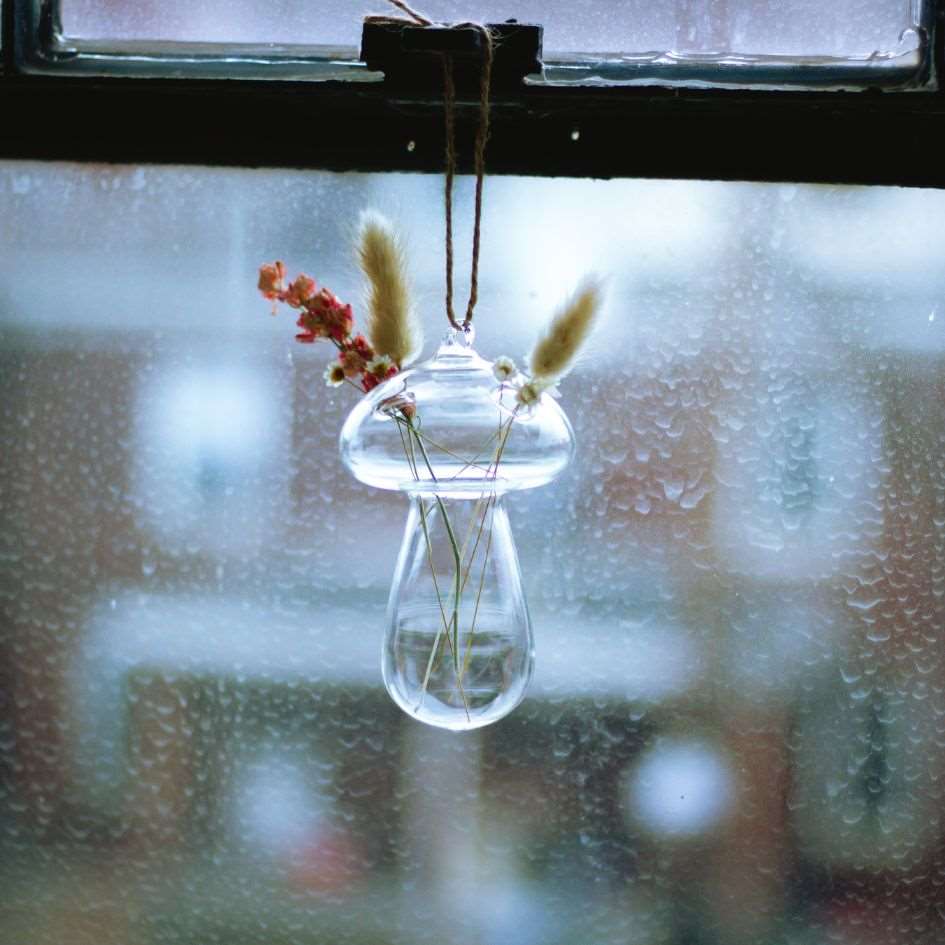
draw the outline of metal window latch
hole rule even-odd
[[[452,61],[457,92],[461,94],[477,91],[480,83],[483,39],[481,31],[470,27],[441,25],[424,26],[405,22],[367,20],[363,26],[360,57],[370,70],[384,73],[387,87],[400,91],[424,91],[443,90],[443,56],[449,56]],[[508,91],[520,87],[525,76],[542,72],[542,25],[509,23],[487,25],[494,39],[493,52],[492,89]]]

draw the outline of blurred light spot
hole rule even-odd
[[[285,469],[288,444],[286,396],[274,379],[256,365],[207,364],[155,373],[140,389],[137,414],[138,446],[134,453],[140,506],[151,530],[172,543],[186,541],[218,550],[237,549],[255,545],[267,531],[269,520],[283,491],[278,486],[279,469]]]
[[[288,752],[268,751],[248,763],[236,775],[231,804],[230,833],[246,849],[274,856],[286,855],[306,846],[321,827],[325,818],[325,802],[315,794],[300,764]]]
[[[717,748],[705,742],[689,741],[665,741],[647,750],[635,766],[628,771],[624,787],[626,801],[633,818],[653,833],[669,836],[689,836],[701,834],[715,827],[729,811],[735,795],[734,777],[728,763]]]
[[[188,459],[196,451],[209,462],[229,465],[240,462],[263,444],[266,399],[255,374],[245,376],[234,370],[211,370],[186,372],[168,377],[157,392],[159,431],[163,446]]]
[[[500,207],[502,222],[491,223],[483,268],[493,286],[501,287],[504,308],[516,316],[503,326],[507,344],[529,344],[536,328],[544,323],[587,273],[618,274],[625,281],[645,277],[683,281],[715,256],[728,221],[714,209],[722,191],[696,182],[628,181],[613,187],[598,181],[576,181],[561,189],[559,180],[530,180],[527,187],[517,178],[490,180],[490,206]],[[607,219],[606,227],[596,222]]]

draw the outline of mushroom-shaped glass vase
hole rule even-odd
[[[406,713],[427,724],[452,730],[469,730],[493,723],[511,712],[523,699],[534,665],[533,635],[515,546],[502,498],[508,492],[547,484],[568,466],[574,450],[573,432],[566,415],[546,393],[530,404],[522,404],[517,383],[497,380],[492,363],[477,356],[466,333],[451,332],[432,359],[402,372],[368,393],[351,411],[340,434],[341,458],[356,478],[370,486],[407,493],[410,509],[389,598],[382,661],[384,683],[391,697]]]

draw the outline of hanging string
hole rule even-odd
[[[454,259],[452,214],[452,200],[456,161],[455,144],[455,88],[452,59],[449,55],[443,55],[445,164],[444,181],[445,235],[446,292],[445,301],[447,318],[452,328],[463,331],[468,325],[460,326],[456,320],[453,305],[453,281]]]
[[[481,221],[485,172],[485,153],[489,135],[491,78],[494,55],[494,41],[491,31],[484,25],[472,22],[453,25],[452,29],[474,29],[480,33],[483,53],[480,80],[479,119],[474,148],[475,194],[470,293],[462,323],[457,320],[453,305],[453,281],[454,259],[453,234],[453,188],[456,169],[455,116],[456,95],[452,55],[443,53],[445,140],[445,204],[446,312],[449,323],[455,330],[465,332],[470,328],[478,298],[478,273],[481,243]],[[394,6],[402,11],[415,23],[422,26],[430,26],[434,23],[401,0],[387,0]],[[406,22],[396,17],[373,16],[365,18],[371,22]]]
[[[480,111],[474,149],[475,192],[472,258],[470,278],[470,293],[464,318],[461,324],[457,322],[453,306],[453,247],[452,224],[452,194],[456,163],[454,107],[456,96],[451,56],[444,56],[444,101],[446,136],[446,162],[445,185],[447,293],[446,297],[447,317],[453,329],[465,331],[470,327],[478,297],[478,272],[481,242],[481,221],[485,172],[485,152],[489,136],[491,71],[494,55],[493,39],[488,27],[474,23],[465,23],[455,27],[477,29],[481,34],[483,46],[483,60],[480,81]]]

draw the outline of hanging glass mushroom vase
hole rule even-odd
[[[493,50],[491,29],[473,24],[461,25],[481,32],[482,66],[479,125],[475,147],[476,186],[470,295],[462,323],[453,314],[452,187],[455,167],[452,64],[444,55],[447,156],[445,180],[447,336],[432,360],[408,368],[423,344],[411,303],[403,247],[390,224],[374,213],[362,216],[358,256],[369,287],[367,335],[356,333],[352,308],[302,272],[288,285],[282,261],[261,266],[258,287],[265,298],[298,311],[299,343],[328,342],[338,350],[324,375],[329,386],[351,385],[365,394],[346,420],[339,439],[342,458],[355,477],[368,485],[407,493],[410,509],[389,599],[382,665],[385,684],[394,701],[413,717],[432,725],[454,730],[473,729],[499,720],[522,700],[534,666],[533,636],[516,551],[503,501],[507,492],[547,484],[563,471],[575,451],[571,425],[550,394],[591,329],[601,296],[597,282],[587,280],[554,318],[531,353],[526,373],[519,373],[507,356],[488,362],[474,352],[472,322],[477,296],[485,148],[489,123],[489,86]]]
[[[485,149],[489,131],[489,94],[494,49],[491,28],[467,23],[459,28],[476,30],[481,38],[480,112],[474,152],[475,202],[469,301],[461,324],[453,310],[452,187],[456,164],[453,115],[455,92],[450,56],[443,57],[446,140],[445,206],[446,314],[451,330],[432,360],[399,373],[374,390],[353,409],[341,432],[341,451],[344,462],[358,479],[370,485],[406,492],[411,504],[388,603],[382,665],[385,684],[393,700],[411,715],[431,725],[454,730],[474,729],[501,719],[522,700],[534,667],[533,635],[515,546],[502,498],[509,491],[547,484],[565,469],[574,451],[573,431],[564,413],[545,391],[553,386],[589,330],[598,302],[596,286],[587,285],[555,321],[532,355],[531,378],[518,374],[509,358],[488,362],[474,352],[472,321],[477,300]],[[382,277],[371,276],[372,266],[365,265],[376,299],[384,295]]]
[[[471,329],[450,332],[433,359],[393,377],[361,401],[350,414],[341,433],[342,458],[355,476],[369,485],[406,492],[411,504],[388,604],[382,666],[385,684],[394,701],[408,713],[429,724],[455,730],[471,729],[495,722],[522,700],[534,667],[533,637],[515,546],[503,501],[506,492],[547,484],[567,466],[574,448],[573,431],[564,413],[547,394],[539,394],[531,404],[521,401],[521,384],[473,351]]]

